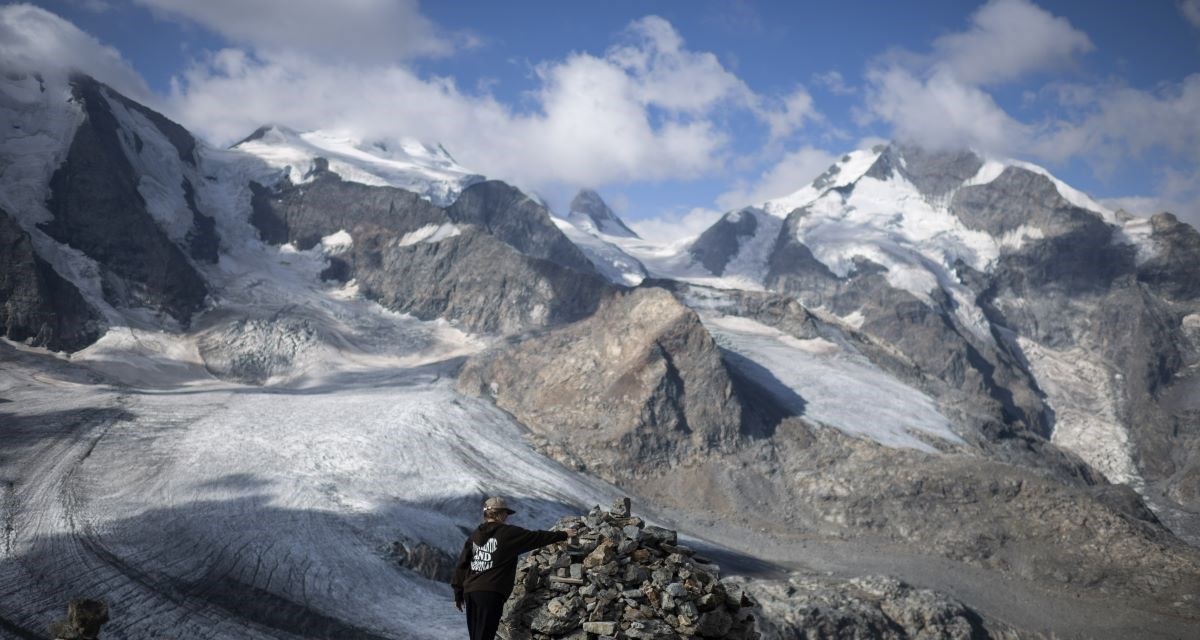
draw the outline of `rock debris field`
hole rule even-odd
[[[646,524],[631,513],[628,498],[616,501],[609,512],[595,507],[584,517],[562,517],[553,528],[579,530],[577,541],[553,545],[531,553],[519,565],[514,591],[506,606],[499,636],[508,640],[567,638],[574,640],[719,638],[758,639],[754,615],[758,605],[740,584],[720,580],[719,567],[680,544],[674,531]]]

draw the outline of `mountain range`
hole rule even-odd
[[[78,591],[102,592],[112,600],[117,637],[450,637],[459,631],[446,588],[388,554],[399,543],[454,553],[482,495],[510,494],[534,524],[633,494],[652,520],[672,525],[751,583],[763,605],[764,634],[796,639],[818,628],[853,628],[862,636],[938,634],[963,623],[977,636],[1180,637],[1200,621],[1200,235],[1168,212],[1145,219],[1109,210],[1037,166],[963,150],[933,150],[900,141],[848,153],[810,184],[787,196],[728,212],[699,236],[667,246],[641,238],[593,190],[583,189],[561,216],[534,194],[464,169],[443,147],[414,141],[364,141],[349,133],[264,126],[228,150],[209,146],[170,119],[87,76],[11,71],[0,78],[0,361],[5,544],[0,560],[0,633],[39,638],[46,619]],[[862,579],[887,574],[911,584],[873,592]]]

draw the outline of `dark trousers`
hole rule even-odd
[[[497,632],[507,595],[499,593],[481,591],[465,593],[466,609],[466,615],[470,640],[494,640]]]

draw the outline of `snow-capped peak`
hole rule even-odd
[[[872,167],[883,152],[885,147],[877,146],[871,149],[857,150],[844,155],[811,183],[788,195],[762,203],[761,209],[776,216],[785,217],[794,210],[812,202],[830,189],[839,188],[853,183],[863,176]]]
[[[325,130],[298,132],[282,126],[264,126],[235,145],[236,149],[249,153],[286,172],[291,181],[298,184],[311,179],[317,158],[325,159],[331,172],[338,174],[343,180],[378,186],[391,186],[412,191],[439,205],[445,206],[454,201],[464,188],[485,179],[462,166],[440,145],[432,145],[410,138],[365,140],[348,132]]]

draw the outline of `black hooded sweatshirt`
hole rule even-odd
[[[496,522],[484,522],[468,537],[460,554],[452,580],[456,601],[461,601],[465,593],[486,591],[500,593],[506,596],[513,590],[518,555],[557,542],[565,541],[568,537],[565,531],[530,531],[517,526]]]

